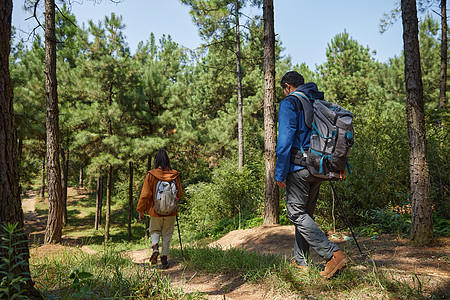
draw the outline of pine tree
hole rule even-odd
[[[13,5],[11,0],[0,1],[0,112],[0,142],[2,145],[0,152],[0,234],[5,234],[5,228],[8,223],[17,225],[18,232],[22,231],[24,226],[19,187],[19,181],[17,149],[17,135],[14,123],[13,94],[9,68],[12,11]],[[2,247],[0,247],[0,257],[5,258],[12,257],[14,268],[10,270],[1,269],[2,273],[12,271],[16,276],[21,276],[26,280],[20,280],[14,283],[14,288],[19,291],[24,292],[23,295],[33,299],[38,297],[39,293],[34,289],[30,274],[29,265],[29,250],[27,240],[24,236],[18,234],[13,237],[12,243],[16,246],[9,248],[4,243],[4,236],[2,236]],[[2,280],[12,280],[2,275]],[[8,298],[13,295],[2,295]]]
[[[429,244],[433,238],[433,231],[432,208],[430,197],[430,187],[425,130],[425,119],[423,99],[423,89],[421,75],[418,33],[418,24],[416,4],[416,0],[401,0],[402,15],[405,61],[405,78],[407,102],[406,106],[408,130],[410,149],[410,173],[411,195],[411,240],[414,244],[423,245]]]
[[[276,133],[275,110],[275,40],[274,21],[273,0],[265,0],[263,5],[264,17],[264,121],[265,143],[265,194],[264,217],[264,224],[279,224],[279,190],[274,177],[275,173],[276,157]]]
[[[60,153],[59,136],[59,113],[57,91],[56,60],[55,12],[55,4],[54,0],[45,0],[45,7],[45,74],[46,100],[47,117],[46,119],[47,141],[47,167],[49,210],[47,225],[44,239],[45,243],[60,243],[62,234],[62,192],[61,183],[60,162],[59,157]]]

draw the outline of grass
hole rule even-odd
[[[347,268],[329,280],[322,278],[318,273],[323,269],[323,265],[314,264],[306,271],[300,270],[284,258],[253,252],[249,252],[243,249],[233,249],[223,250],[219,248],[189,246],[184,249],[184,264],[186,268],[212,275],[224,274],[230,276],[236,276],[249,283],[260,284],[261,287],[272,287],[276,294],[288,296],[315,299],[445,299],[446,295],[428,294],[425,277],[414,273],[411,279],[403,275],[393,274],[391,270],[377,268],[373,260],[369,259],[361,265],[350,262]],[[174,255],[181,255],[180,250],[174,249]]]
[[[37,282],[37,287],[50,299],[205,299],[205,295],[198,293],[185,293],[182,288],[176,288],[170,278],[160,271],[135,264],[121,252],[149,248],[148,242],[144,237],[144,222],[132,221],[133,240],[128,241],[126,223],[123,205],[118,201],[113,201],[110,233],[111,241],[105,246],[103,229],[94,231],[94,215],[95,199],[86,194],[86,197],[69,198],[70,203],[68,212],[69,224],[63,229],[63,234],[79,239],[84,244],[97,251],[97,254],[88,254],[73,248],[65,247],[60,251],[55,251],[48,255],[31,255],[30,266],[33,280]],[[205,247],[207,239],[188,244],[183,239],[183,258],[179,248],[175,247],[179,244],[177,229],[175,229],[170,256],[180,261],[184,268],[207,278],[218,276],[233,278],[240,284],[247,283],[257,285],[257,290],[263,289],[282,298],[313,299],[445,299],[449,292],[443,291],[438,294],[431,294],[426,278],[418,274],[411,276],[400,276],[387,269],[378,269],[371,259],[362,264],[350,262],[348,268],[329,280],[323,279],[319,274],[324,265],[315,264],[306,272],[301,272],[287,260],[278,256],[246,251],[242,248],[224,250],[220,248]],[[37,205],[38,213],[45,214],[46,204],[42,202]]]
[[[33,256],[30,260],[31,274],[41,292],[49,299],[203,299],[201,294],[185,294],[182,289],[173,287],[169,277],[163,277],[159,270],[135,264],[128,258],[123,256],[112,247],[108,247],[104,252],[98,254],[90,255],[71,248],[65,248],[47,255],[39,256]]]
[[[225,276],[243,284],[248,282],[268,291],[270,286],[273,297],[283,295],[287,298],[334,299],[444,299],[435,294],[431,295],[426,293],[427,283],[424,278],[414,273],[412,281],[393,273],[386,269],[378,269],[371,259],[358,267],[351,261],[349,267],[330,280],[323,279],[319,274],[322,266],[314,264],[307,272],[301,271],[286,260],[277,256],[245,251],[244,249],[223,249],[198,246],[186,246],[183,250],[184,259],[181,259],[181,252],[178,248],[171,251],[171,257],[177,257],[185,268],[212,280],[217,276]],[[205,295],[198,293],[187,293],[172,284],[171,279],[159,270],[135,264],[128,258],[123,256],[113,245],[105,248],[103,252],[94,255],[84,253],[74,248],[64,247],[59,251],[54,251],[46,255],[32,255],[30,262],[32,277],[37,283],[37,287],[46,295],[47,299],[205,299]]]

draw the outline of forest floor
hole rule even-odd
[[[439,238],[433,246],[423,247],[414,247],[408,244],[407,238],[389,234],[383,234],[377,238],[359,237],[358,241],[363,251],[379,269],[388,270],[391,275],[406,281],[413,281],[418,278],[427,286],[426,294],[431,294],[436,290],[443,291],[450,296],[450,238]],[[169,276],[172,284],[183,289],[185,293],[203,292],[208,299],[236,299],[240,300],[263,299],[300,299],[298,295],[292,295],[280,294],[271,289],[271,285],[245,282],[239,275],[212,275],[190,270],[176,260],[172,260],[170,268],[162,271],[165,276]],[[291,259],[293,250],[294,232],[294,226],[287,226],[273,225],[232,231],[209,245],[221,247],[225,249],[232,247],[242,247],[249,251],[256,251],[266,254],[273,254]],[[39,245],[44,236],[47,219],[37,214],[35,207],[37,199],[37,192],[33,192],[23,199],[23,205],[25,224],[25,228],[29,235],[30,242],[38,245],[31,250],[31,255],[37,255],[59,250],[63,247],[77,246],[82,252],[95,253],[88,245],[82,245],[80,238],[63,235],[63,245]],[[344,237],[350,233],[341,232],[334,235],[332,241],[338,245],[348,256],[351,268],[367,268],[356,246],[346,241]],[[145,264],[149,262],[150,250],[144,249],[125,253],[137,264]],[[88,195],[86,190],[69,188],[69,202]],[[311,250],[312,261],[319,264],[322,260]]]

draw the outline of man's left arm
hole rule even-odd
[[[277,158],[275,178],[279,187],[285,187],[284,181],[289,171],[290,167],[290,155],[297,128],[297,114],[295,111],[295,109],[290,101],[283,100],[280,104],[279,111],[279,132],[277,144]]]

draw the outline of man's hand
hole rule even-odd
[[[277,185],[281,188],[285,188],[286,186],[286,184],[282,181],[276,181]]]
[[[139,221],[141,221],[143,216],[144,216],[144,212],[140,212],[139,215]]]

